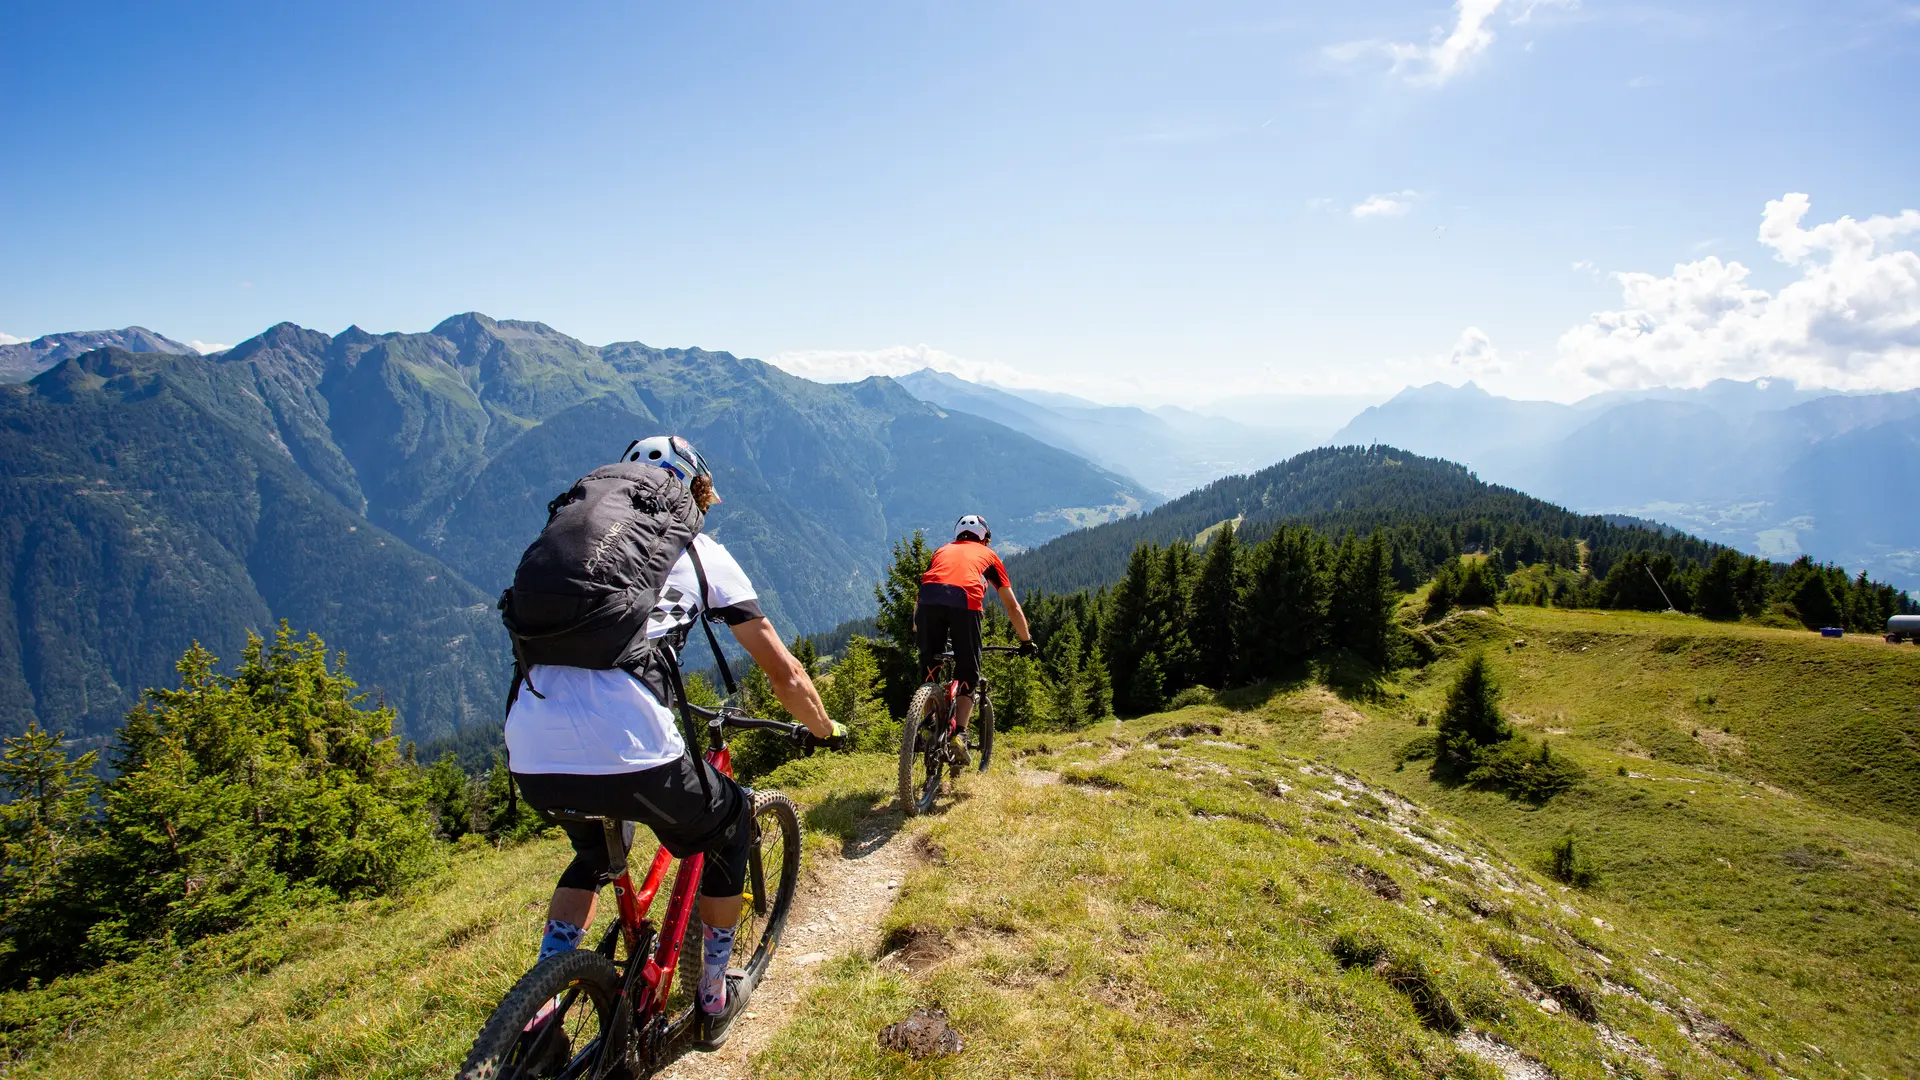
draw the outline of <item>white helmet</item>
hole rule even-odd
[[[685,438],[675,435],[652,437],[633,441],[622,454],[621,460],[632,462],[650,462],[666,469],[684,484],[690,487],[695,477],[712,475],[704,459]]]
[[[976,514],[967,514],[957,520],[954,531],[955,541],[968,537],[984,542],[991,542],[991,529],[984,517]]]

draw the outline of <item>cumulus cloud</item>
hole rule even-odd
[[[1718,378],[1787,377],[1800,384],[1841,389],[1902,389],[1920,386],[1920,256],[1902,242],[1920,232],[1920,210],[1858,221],[1846,216],[1807,228],[1802,224],[1811,207],[1808,195],[1795,193],[1765,204],[1758,239],[1799,276],[1773,293],[1753,285],[1746,265],[1712,256],[1676,266],[1668,277],[1640,272],[1613,274],[1623,290],[1623,308],[1595,313],[1588,323],[1568,330],[1558,342],[1563,371],[1613,387],[1697,386]]]
[[[1529,21],[1535,10],[1544,6],[1572,6],[1574,0],[1455,0],[1453,25],[1433,28],[1428,43],[1398,42],[1373,39],[1330,46],[1324,50],[1329,58],[1345,62],[1368,56],[1385,56],[1391,63],[1393,72],[1414,85],[1440,85],[1450,80],[1494,44],[1496,36],[1490,24],[1503,8],[1514,25]]]
[[[1479,377],[1505,371],[1506,367],[1488,335],[1478,327],[1470,326],[1465,328],[1446,359],[1446,365],[1455,373],[1464,374],[1470,377]]]
[[[1351,208],[1352,217],[1363,219],[1375,217],[1402,217],[1410,211],[1417,193],[1412,191],[1400,191],[1391,193],[1373,194]]]
[[[24,343],[27,339],[17,337],[4,333],[0,333],[0,346],[14,345]]]
[[[186,343],[202,356],[231,349],[232,345],[201,342],[197,338]]]

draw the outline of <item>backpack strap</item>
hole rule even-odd
[[[699,604],[701,611],[698,619],[713,652],[728,697],[734,696],[738,690],[736,682],[713,631],[707,613],[709,602],[709,589],[708,580],[698,553],[696,536],[695,541],[688,544],[687,552],[694,568],[700,593]]]
[[[680,716],[687,753],[700,777],[703,796],[711,800],[711,786],[695,733],[698,729],[685,690],[676,651],[670,643],[663,641],[655,661],[662,664]]]

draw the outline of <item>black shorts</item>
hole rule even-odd
[[[535,809],[572,811],[647,825],[675,858],[706,852],[701,894],[712,897],[730,897],[742,894],[752,833],[750,801],[742,788],[703,760],[684,754],[677,761],[638,772],[597,775],[563,774],[513,774],[522,795]],[[606,883],[611,860],[601,826],[580,823],[562,823],[577,855],[560,880],[561,887],[595,889]],[[707,787],[703,789],[700,773],[706,773]]]
[[[954,673],[963,693],[970,693],[980,676],[982,653],[982,633],[983,613],[965,608],[922,604],[916,612],[917,637],[922,669],[930,680],[939,663],[939,654],[950,647],[954,655]]]

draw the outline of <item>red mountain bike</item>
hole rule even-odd
[[[898,777],[900,803],[909,816],[931,811],[941,788],[942,774],[957,771],[956,763],[964,759],[967,734],[957,730],[954,708],[960,685],[953,677],[953,653],[949,651],[940,654],[940,665],[927,673],[927,680],[913,696],[903,726]],[[974,689],[974,707],[968,731],[977,733],[979,754],[978,771],[985,772],[989,766],[993,747],[994,719],[987,678],[983,673]],[[983,652],[1018,653],[1017,646],[985,645]]]
[[[459,1080],[592,1080],[647,1076],[679,1055],[684,1040],[697,1037],[697,982],[700,965],[699,927],[694,911],[705,856],[697,854],[681,861],[659,930],[646,916],[674,860],[664,847],[657,849],[642,885],[636,890],[627,865],[627,834],[620,821],[562,811],[545,813],[549,821],[598,822],[606,832],[618,912],[596,949],[562,952],[539,963],[520,979],[484,1025],[458,1075]],[[752,795],[755,833],[750,850],[744,906],[736,934],[731,975],[739,975],[739,997],[750,996],[777,948],[798,883],[801,852],[800,822],[795,806],[784,794],[761,792]],[[727,730],[764,730],[785,736],[810,749],[819,743],[802,725],[747,717],[732,708],[693,710],[708,720],[708,761],[722,774],[732,776]],[[675,993],[675,970],[684,947],[696,957]]]

